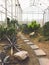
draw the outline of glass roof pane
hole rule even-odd
[[[31,21],[34,17],[36,20],[38,17],[39,19],[43,17],[39,15],[42,15],[44,13],[45,9],[47,9],[49,7],[49,0],[18,0],[21,6],[23,13],[22,15],[26,21],[27,18],[30,18]],[[10,17],[11,18],[11,12],[13,11],[13,18],[15,16],[15,0],[12,0],[12,4],[11,4],[11,0],[7,0],[7,15],[8,15],[8,17]],[[4,17],[5,16],[5,0],[0,0],[0,11],[2,11],[2,15],[4,15],[3,18],[6,18]],[[12,7],[13,7],[13,10],[11,11],[11,5],[13,5]],[[17,13],[17,7],[16,7],[16,13]],[[1,20],[1,16],[0,16],[0,20]],[[35,17],[36,14],[37,18]],[[16,14],[16,16],[18,15]],[[26,16],[26,18],[24,16]],[[29,17],[30,15],[31,17]],[[19,9],[18,12],[19,12]],[[17,2],[16,3],[17,4]],[[17,1],[17,0],[16,0]],[[0,12],[1,13],[1,12]],[[1,15],[1,14],[0,15]],[[19,15],[19,14],[18,14]]]
[[[27,7],[35,6],[37,9],[36,5],[37,6],[42,9],[45,10],[49,5],[49,0],[19,0],[22,8],[23,10],[27,10]]]

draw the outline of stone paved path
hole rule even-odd
[[[39,64],[42,65],[49,65],[49,59],[47,58],[46,57],[46,53],[41,49],[39,49],[39,47],[30,41],[23,35],[21,35],[21,37],[24,41],[26,44],[30,45],[30,46],[34,51],[39,61]],[[41,56],[41,57],[40,58],[40,56]]]

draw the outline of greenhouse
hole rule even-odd
[[[49,65],[49,0],[0,0],[0,65]]]

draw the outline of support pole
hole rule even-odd
[[[2,13],[0,13],[1,15],[1,22],[2,20]],[[2,21],[2,23],[3,23],[3,22]]]
[[[5,0],[5,15],[6,25],[7,27],[7,0]]]
[[[44,24],[44,18],[45,10],[43,14],[43,18],[42,27]]]
[[[13,0],[11,0],[11,19],[13,19]]]
[[[16,0],[15,1],[15,20],[16,18]]]

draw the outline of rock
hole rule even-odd
[[[29,55],[27,51],[20,51],[14,54],[14,56],[19,60],[25,60],[28,56],[29,58]]]
[[[36,33],[33,32],[28,35],[32,36]]]

